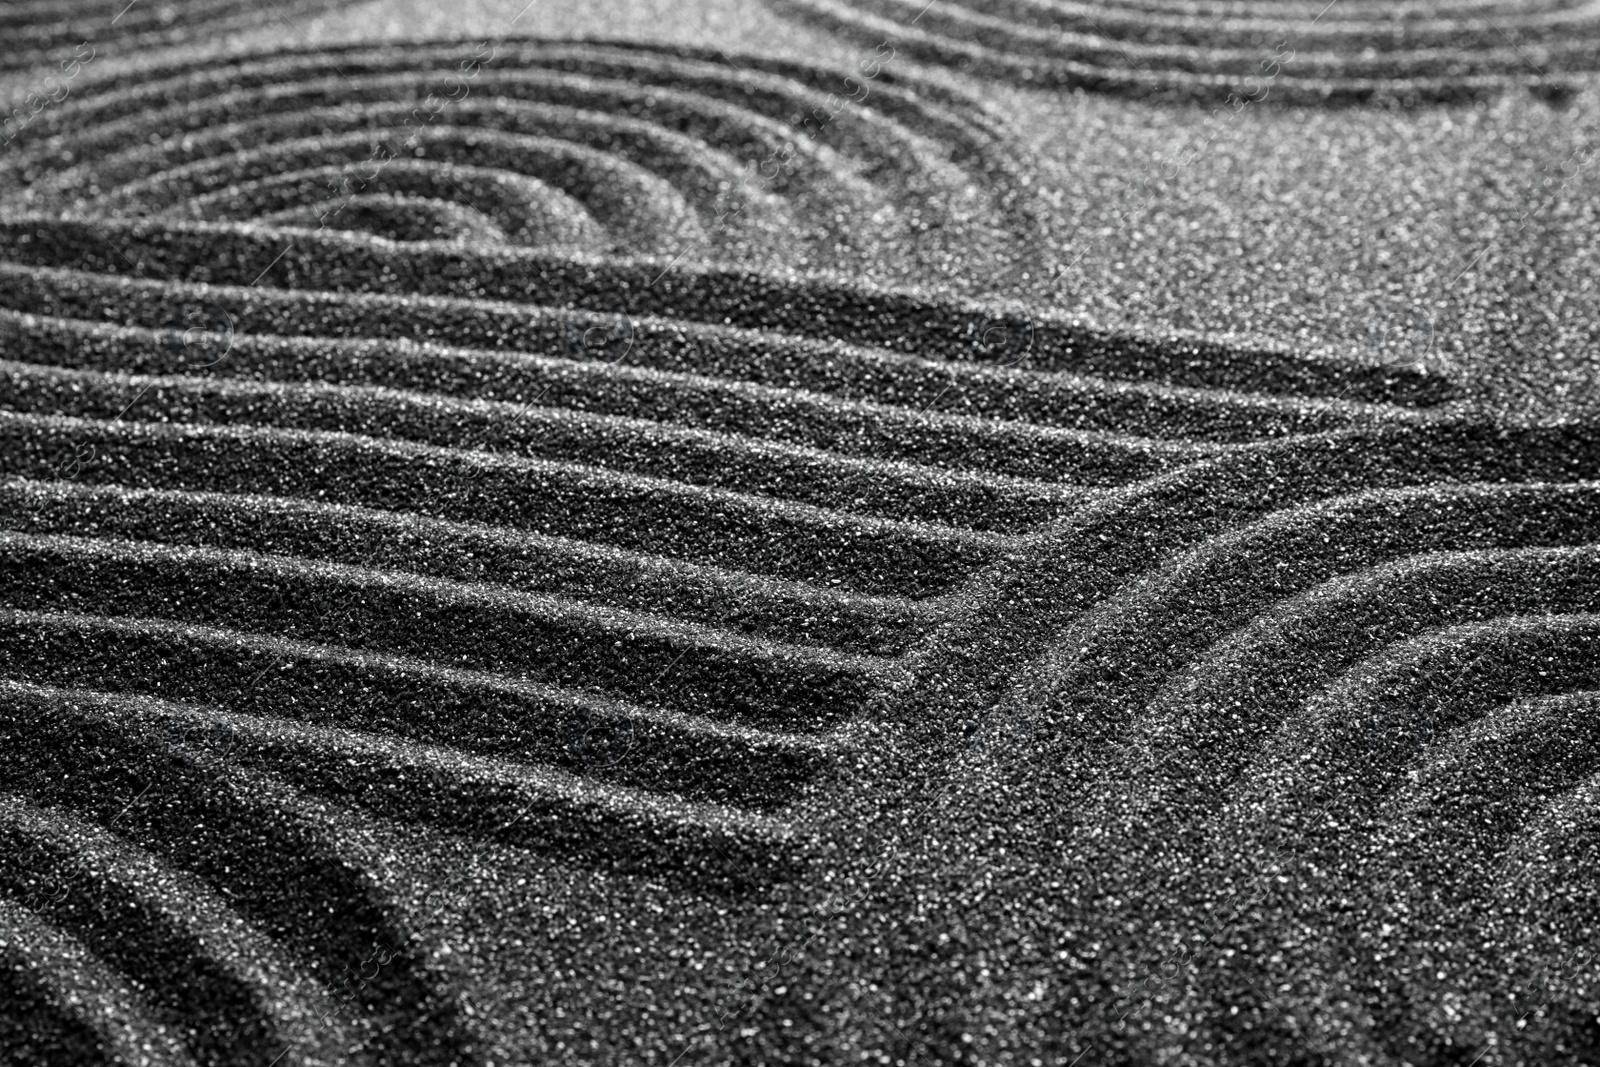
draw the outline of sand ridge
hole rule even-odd
[[[442,42],[163,58],[107,74],[36,118],[0,163],[0,644],[3,660],[5,983],[31,1022],[10,1048],[157,1062],[896,1062],[1176,1062],[1439,1061],[1492,1044],[1503,1063],[1582,1053],[1588,1025],[1575,1008],[1521,1037],[1498,1023],[1496,957],[1539,967],[1547,930],[1581,943],[1588,694],[1593,687],[1594,434],[1588,422],[1512,427],[1484,412],[1460,374],[1416,360],[1335,359],[1225,339],[1097,328],[1061,311],[962,295],[951,271],[989,272],[1012,295],[1059,268],[1059,218],[1016,129],[964,89],[898,69],[809,139],[796,133],[850,71],[776,58],[624,41]],[[1488,939],[1439,964],[1422,942],[1476,922]],[[1468,855],[1535,921],[1438,861]],[[1450,790],[1467,790],[1492,820],[1428,818]],[[1400,954],[1436,970],[1395,992],[1381,962]],[[1496,738],[1557,736],[1519,763]],[[1406,888],[1413,866],[1451,891],[1438,901]],[[1128,24],[1188,25],[1152,0]],[[1330,838],[1317,802],[1344,789]]]
[[[779,9],[865,41],[880,37],[918,57],[1054,90],[1083,89],[1152,98],[1224,101],[1236,110],[1246,101],[1357,106],[1384,99],[1404,104],[1459,102],[1495,96],[1513,87],[1528,87],[1556,98],[1571,95],[1600,64],[1600,14],[1589,0],[1538,0],[1532,3],[1480,4],[1441,0],[1431,3],[1244,3],[1040,0],[930,5],[904,0],[847,3],[836,0],[773,0]]]

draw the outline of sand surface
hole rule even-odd
[[[1547,1064],[1600,1062],[1595,927],[1600,684],[1599,12],[1591,2],[1200,0],[296,3],[24,1],[0,11],[0,94],[13,101],[0,157],[0,1047],[17,1063]]]

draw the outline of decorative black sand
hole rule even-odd
[[[52,74],[76,76],[82,64],[107,55],[134,55],[151,48],[209,40],[227,32],[274,21],[284,21],[334,7],[338,0],[269,0],[265,4],[241,0],[164,0],[160,4],[136,0],[110,4],[84,0],[16,0],[0,9],[0,30],[6,44],[0,50],[0,70],[42,69]],[[47,95],[56,96],[58,89],[50,88]]]
[[[100,73],[37,114],[0,157],[0,1045],[16,1063],[241,1064],[1531,1064],[1596,1062],[1596,777],[1600,763],[1600,436],[1590,414],[1514,423],[1481,402],[1482,385],[1413,351],[1337,360],[1232,338],[1100,329],[1059,308],[1006,299],[1062,274],[1066,213],[1003,111],[937,75],[635,43],[502,39],[155,57]],[[1099,87],[1192,93],[1221,84],[1227,54],[1316,14],[1294,3],[930,8],[910,52],[1080,86],[1072,35],[1030,54],[1028,18],[1090,19],[1161,69]],[[1447,100],[1523,84],[1467,4],[1389,9],[1350,0],[1284,82],[1298,98]],[[1548,88],[1591,66],[1589,7],[1553,2],[1483,11],[1551,44]],[[881,6],[794,2],[838,25],[875,32]],[[847,78],[872,82],[867,103],[833,109]]]
[[[865,41],[887,40],[914,56],[1043,88],[1084,89],[1153,98],[1186,99],[1221,104],[1230,99],[1344,105],[1383,101],[1402,104],[1454,102],[1491,98],[1513,87],[1527,87],[1553,98],[1568,96],[1600,67],[1600,11],[1591,0],[1219,0],[957,0],[928,5],[926,0],[766,0],[777,8]]]

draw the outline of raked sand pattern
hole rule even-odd
[[[338,0],[271,0],[264,4],[240,0],[166,0],[158,4],[135,0],[110,5],[93,0],[17,0],[0,8],[0,32],[6,44],[0,51],[0,71],[52,66],[65,55],[70,58],[59,69],[75,75],[80,63],[108,55],[135,55],[152,49],[214,38],[219,35],[291,16],[303,16],[334,7]]]
[[[895,77],[813,140],[793,134],[841,75],[794,64],[640,46],[513,41],[488,54],[462,44],[255,55],[120,74],[41,114],[0,167],[0,837],[1,1042],[23,1062],[244,1063],[749,1062],[1251,1062],[1463,1062],[1571,1062],[1593,1033],[1580,980],[1561,970],[1539,1027],[1516,1028],[1505,994],[1588,931],[1591,795],[1600,460],[1589,425],[1512,429],[1480,421],[1449,378],[1422,366],[1336,363],[1199,341],[1102,333],[1057,316],[935,295],[941,262],[958,252],[1008,276],[1050,270],[1050,219],[1002,122],[957,94]],[[556,962],[514,1038],[461,991],[473,976],[428,919],[439,909],[392,848],[394,827],[548,859],[549,883],[598,912],[643,900],[627,952],[557,934],[519,960]],[[661,950],[697,923],[754,956],[775,909],[804,909],[845,879],[863,887],[850,912],[803,942],[790,977],[741,1010],[737,984]],[[560,961],[618,973],[607,1023],[563,983]],[[898,256],[856,247],[862,217]],[[753,183],[742,160],[784,160]]]
[[[772,59],[734,65],[719,53],[571,43],[488,42],[309,50],[164,66],[102,80],[34,118],[3,164],[8,188],[27,183],[26,195],[6,194],[6,204],[20,209],[178,222],[251,222],[279,228],[366,233],[400,242],[456,242],[483,254],[520,247],[577,257],[650,256],[673,262],[723,261],[778,270],[827,270],[855,280],[873,268],[861,241],[904,245],[906,261],[894,281],[932,284],[956,254],[1003,277],[1047,270],[1049,245],[1026,165],[1001,119],[949,89],[904,86],[877,63],[869,72],[818,70]]]
[[[886,41],[911,57],[1037,88],[1107,92],[1157,99],[1191,100],[1231,106],[1237,101],[1348,105],[1468,102],[1523,87],[1558,100],[1600,71],[1600,7],[1591,0],[1401,0],[997,0],[767,0],[776,9],[864,42]]]
[[[1317,435],[1214,458],[1150,481],[1062,520],[971,588],[970,613],[911,668],[918,679],[880,751],[858,811],[921,813],[910,833],[886,831],[906,859],[886,869],[864,854],[861,867],[885,880],[874,934],[897,947],[900,1031],[961,1037],[976,1062],[1279,1063],[1585,1063],[1595,1056],[1592,840],[1595,749],[1583,723],[1600,677],[1595,627],[1599,460],[1588,425],[1516,432],[1465,422]],[[894,1039],[880,1027],[858,1049]]]

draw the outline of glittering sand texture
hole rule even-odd
[[[1315,25],[1297,3],[940,4],[923,18],[889,4],[657,5],[280,5],[271,15],[218,1],[131,9],[114,33],[87,4],[30,2],[2,15],[27,32],[3,63],[20,93],[86,25],[103,53],[0,149],[0,1048],[21,1064],[1537,1064],[1594,1062],[1595,773],[1600,770],[1600,439],[1596,433],[1588,7],[1355,3]],[[1317,40],[1281,99],[1203,104],[1228,62],[1288,26]],[[1142,73],[1132,76],[1047,20],[1094,19]],[[1513,65],[1482,20],[1550,49],[1542,79]]]

